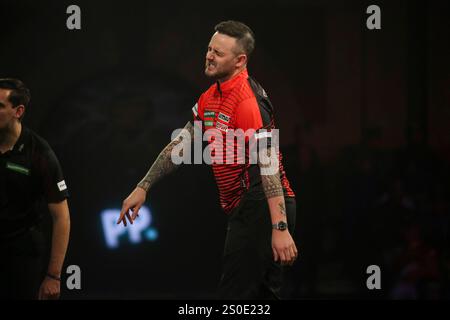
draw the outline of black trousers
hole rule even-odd
[[[264,196],[257,199],[245,196],[230,215],[225,243],[223,262],[223,269],[218,290],[218,299],[280,299],[283,279],[283,268],[278,261],[274,263],[272,245],[272,224],[267,200]],[[285,197],[287,218],[289,231],[293,237],[296,214],[296,203],[295,198]]]
[[[43,277],[44,263],[43,265],[44,247],[44,238],[42,232],[37,229],[32,228],[19,235],[9,238],[4,239],[0,238],[0,299],[17,299],[26,300],[37,299],[38,295],[38,291]]]

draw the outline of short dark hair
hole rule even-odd
[[[245,54],[249,57],[253,51],[255,46],[255,37],[253,32],[248,26],[243,23],[238,21],[229,20],[227,21],[223,21],[215,26],[214,30],[222,34],[224,34],[237,39],[237,43],[241,46]]]
[[[25,105],[23,106],[28,107],[31,97],[30,91],[23,82],[17,79],[11,78],[4,78],[0,80],[0,89],[12,90],[9,96],[9,100],[12,104],[14,108],[20,105]]]

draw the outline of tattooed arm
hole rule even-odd
[[[131,194],[124,200],[117,224],[123,222],[124,226],[127,226],[127,218],[132,225],[137,216],[138,218],[138,213],[146,198],[146,194],[155,183],[168,174],[174,171],[179,165],[174,164],[171,158],[172,150],[180,143],[184,140],[192,138],[194,133],[194,128],[191,122],[188,122],[184,128],[176,138],[174,139],[162,150],[145,176],[138,184]],[[130,209],[134,213],[130,217]],[[182,148],[179,156],[182,156]]]
[[[192,137],[194,133],[194,129],[191,123],[192,122],[188,122],[184,128],[186,131],[182,132],[163,149],[143,179],[139,182],[137,186],[143,189],[148,192],[151,187],[164,176],[174,171],[179,165],[174,164],[171,159],[171,154],[173,149],[177,145],[183,140],[187,138]],[[187,131],[189,135],[183,135]],[[180,155],[182,157],[182,150]]]
[[[277,154],[273,148],[268,148],[260,151],[260,155],[258,158],[258,162],[261,172],[261,177],[263,189],[267,199],[271,217],[272,224],[276,224],[281,221],[288,223],[287,222],[286,210],[283,190],[280,178]],[[292,264],[295,260],[298,254],[296,246],[288,229],[282,231],[273,229],[272,234],[272,247],[275,261],[279,260],[283,264]]]

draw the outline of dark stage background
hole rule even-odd
[[[99,1],[42,1],[0,0],[0,77],[14,77],[23,80],[32,90],[32,103],[23,121],[49,141],[60,160],[71,195],[70,202],[72,225],[71,238],[65,266],[78,265],[82,272],[82,290],[62,289],[64,299],[212,298],[220,276],[220,263],[227,219],[220,210],[216,188],[210,168],[205,165],[185,166],[156,186],[148,196],[146,220],[134,232],[114,226],[111,217],[147,170],[160,151],[169,141],[172,130],[184,126],[198,97],[211,83],[203,75],[204,56],[215,24],[222,20],[243,20],[256,34],[256,49],[250,61],[249,72],[264,86],[276,108],[276,117],[287,173],[298,199],[296,238],[301,257],[287,275],[286,298],[299,298],[449,298],[450,83],[449,5],[447,1],[250,1],[205,2]],[[81,7],[82,29],[70,31],[66,27],[66,8],[72,3]],[[369,291],[366,287],[368,265],[380,265],[382,289]],[[371,3],[381,7],[381,30],[368,30],[366,9]],[[108,247],[107,234],[117,242]]]

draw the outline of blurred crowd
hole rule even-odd
[[[448,299],[450,295],[449,281],[450,269],[449,238],[450,216],[450,167],[444,153],[432,150],[419,130],[411,133],[409,142],[405,148],[390,150],[382,147],[380,129],[366,130],[359,145],[344,147],[335,160],[328,163],[321,163],[314,147],[301,143],[286,149],[288,165],[291,179],[297,193],[299,205],[296,232],[296,238],[303,258],[287,275],[287,296],[293,298],[348,298],[417,299]],[[366,283],[370,275],[366,271],[369,265],[379,265],[381,273],[381,290],[368,290]]]

